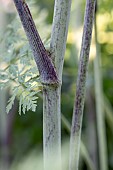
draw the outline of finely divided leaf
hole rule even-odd
[[[25,93],[25,92],[20,95],[19,109],[19,113],[21,116],[21,112],[22,110],[25,115],[25,112],[30,110],[35,112],[36,111],[37,101],[38,97],[36,96],[37,92],[31,92],[27,93],[29,92]]]
[[[14,103],[18,90],[16,87],[13,91],[13,94],[11,98],[9,99],[8,104],[6,108],[6,111],[8,114],[11,109]]]

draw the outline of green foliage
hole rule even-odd
[[[21,114],[21,109],[24,114],[26,113],[24,112],[30,110],[34,111],[36,110],[38,95],[41,89],[41,87],[38,70],[33,58],[31,50],[30,50],[28,41],[25,35],[25,33],[22,27],[18,17],[16,17],[7,28],[5,35],[1,39],[2,43],[2,47],[0,50],[0,60],[1,64],[0,75],[0,87],[1,89],[6,88],[10,88],[11,93],[11,97],[8,102],[7,108],[6,109],[7,113],[9,112],[12,107],[13,104],[16,97],[19,99],[19,114]],[[39,26],[38,22],[40,22],[44,27],[47,15],[46,11],[42,11],[40,15],[39,14],[40,20],[36,19],[35,22]],[[44,31],[43,37],[43,39],[46,37],[44,37],[46,34],[49,38],[49,31],[50,33],[49,25],[46,26],[47,31]],[[44,40],[44,41],[46,48],[48,48],[48,45],[49,41]],[[34,6],[33,15],[36,16],[37,12],[37,11]],[[41,14],[42,18],[40,16]],[[32,12],[32,7],[31,10]]]
[[[12,106],[14,103],[14,101],[18,91],[18,89],[17,88],[12,91],[14,92],[11,98],[9,99],[8,104],[6,108],[6,112],[8,113],[12,107]]]
[[[4,88],[12,86],[11,94],[12,94],[11,98],[9,99],[8,104],[6,109],[7,113],[9,112],[13,105],[16,95],[20,101],[19,104],[19,114],[21,114],[21,106],[22,108],[23,113],[27,110],[30,110],[35,111],[36,107],[36,101],[38,97],[36,95],[39,91],[39,86],[40,86],[38,77],[39,77],[37,68],[34,62],[28,43],[26,39],[23,39],[23,37],[21,33],[22,32],[20,26],[17,29],[17,21],[13,21],[12,25],[10,25],[7,29],[7,34],[5,35],[4,42],[4,49],[5,47],[4,53],[2,52],[1,60],[4,65],[1,67],[5,67],[4,68],[0,70],[0,88]]]

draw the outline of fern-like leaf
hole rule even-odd
[[[9,98],[8,104],[6,108],[6,111],[8,114],[11,109],[14,103],[18,90],[17,86],[15,89],[14,87],[13,94],[10,99]]]

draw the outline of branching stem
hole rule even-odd
[[[27,37],[29,41],[30,46],[34,56],[35,61],[37,65],[40,75],[41,82],[44,84],[56,84],[58,83],[58,79],[57,74],[55,70],[54,66],[44,46],[37,30],[31,14],[28,6],[25,1],[21,0],[14,0],[15,5],[19,14],[22,24],[26,33]]]

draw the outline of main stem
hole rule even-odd
[[[47,170],[53,170],[51,169],[58,170],[56,169],[61,170],[61,122],[60,105],[60,96],[61,92],[60,91],[61,87],[60,86],[56,87],[50,86],[44,86],[43,89],[43,137],[44,161],[44,169]]]
[[[66,46],[66,42],[68,29],[69,20],[71,4],[71,0],[55,0],[54,13],[52,30],[50,47],[51,57],[52,61],[54,62],[59,82],[57,86],[53,86],[49,85],[43,87],[43,134],[44,140],[43,138],[44,146],[44,165],[45,169],[43,170],[61,170],[61,111],[60,106],[61,104],[60,99],[61,93],[62,75],[64,56]]]
[[[79,69],[78,74],[76,90],[76,94],[74,108],[72,122],[71,132],[70,147],[70,157],[69,166],[69,170],[78,170],[79,159],[80,145],[81,132],[82,122],[83,112],[85,97],[85,93],[86,79],[88,66],[89,56],[90,47],[92,31],[94,17],[95,5],[95,1],[97,0],[87,0],[85,12],[84,25],[83,35],[82,42],[80,57]]]

